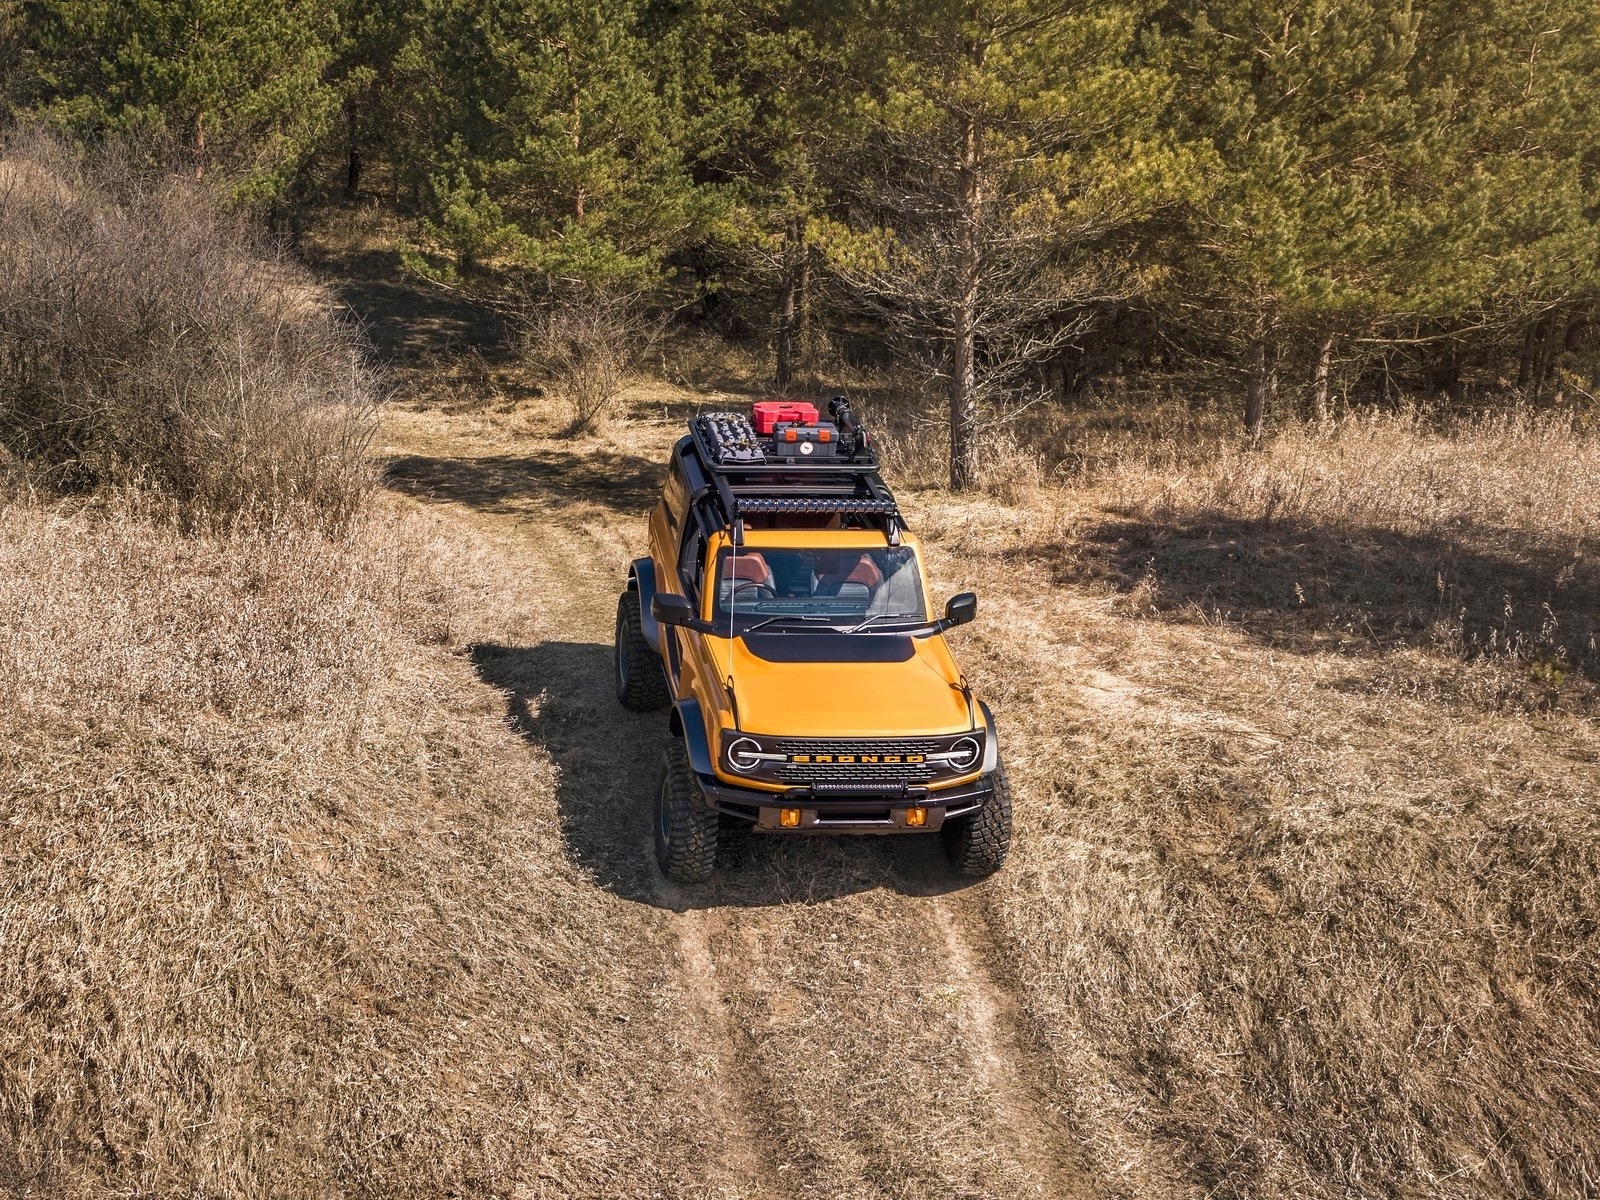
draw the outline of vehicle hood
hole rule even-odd
[[[890,737],[954,733],[974,728],[966,699],[958,686],[961,678],[942,635],[918,638],[883,635],[822,633],[777,633],[733,639],[733,679],[741,730],[750,733],[797,737]],[[726,653],[726,641],[716,648]]]

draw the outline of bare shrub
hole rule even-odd
[[[373,426],[374,386],[356,331],[302,269],[254,238],[205,186],[185,176],[142,169],[128,149],[112,146],[86,156],[42,134],[13,132],[4,145],[0,174],[0,440],[41,479],[58,490],[137,486],[165,495],[188,526],[216,525],[242,517],[272,520],[296,510],[337,525],[351,518],[372,485],[365,454]]]
[[[571,417],[568,433],[590,432],[603,418],[661,336],[663,324],[638,296],[582,287],[528,302],[519,318],[522,357],[540,383],[562,399]]]

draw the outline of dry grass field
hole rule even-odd
[[[713,884],[686,890],[659,881],[650,858],[649,802],[665,722],[624,713],[609,692],[611,612],[667,450],[688,412],[745,401],[736,379],[636,386],[597,433],[568,441],[561,403],[533,393],[482,314],[418,297],[371,271],[347,285],[398,385],[377,440],[389,491],[346,532],[176,536],[127,503],[59,508],[19,500],[0,513],[0,796],[0,1183],[14,1196],[1021,1197],[1587,1197],[1600,1187],[1600,877],[1594,701],[1600,439],[1558,415],[1487,416],[1448,427],[1405,413],[1281,431],[1260,453],[1239,447],[1210,408],[1104,401],[1009,430],[992,492],[955,499],[937,490],[937,433],[886,392],[872,392],[906,509],[930,546],[936,592],[980,591],[979,621],[955,635],[965,667],[995,708],[1019,806],[1013,860],[992,882],[958,889],[926,841],[734,839]]]
[[[1260,455],[1219,446],[1180,463],[1125,462],[1020,506],[927,504],[947,586],[987,584],[992,599],[966,650],[998,708],[1024,806],[1020,850],[987,907],[996,951],[1050,1057],[1054,1085],[1078,1100],[1108,1173],[1132,1132],[1163,1147],[1198,1193],[1242,1196],[1584,1196],[1600,1181],[1600,1016],[1594,984],[1600,961],[1593,684],[1600,601],[1594,565],[1596,444],[1554,417],[1492,419],[1439,435],[1404,417],[1286,432]]]

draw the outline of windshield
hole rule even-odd
[[[865,622],[888,629],[927,621],[915,552],[906,546],[864,549],[723,549],[718,557],[715,621],[731,623],[741,633],[759,624],[777,631],[799,627],[860,627]]]

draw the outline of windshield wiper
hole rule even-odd
[[[815,614],[781,614],[763,620],[745,629],[738,631],[738,636],[743,637],[779,622],[828,622],[831,629],[832,627],[828,617]]]
[[[854,634],[860,632],[879,620],[887,619],[910,620],[915,621],[919,620],[910,614],[894,614],[881,612],[869,616],[859,624],[840,631],[849,634]]]

